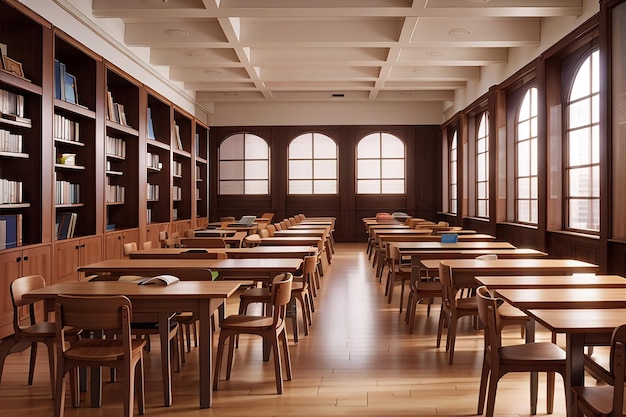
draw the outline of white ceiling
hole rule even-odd
[[[542,17],[577,16],[581,13],[581,0],[92,0],[92,12],[94,18],[120,18],[124,23],[124,41],[127,46],[149,48],[150,64],[168,68],[170,79],[195,94],[199,103],[240,102],[405,101],[443,103],[452,101],[455,90],[480,77],[481,67],[506,64],[511,48],[539,46]]]

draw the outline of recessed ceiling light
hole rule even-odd
[[[182,29],[168,29],[164,31],[165,34],[172,37],[184,37],[188,36],[189,33],[186,31]]]
[[[345,94],[343,93],[334,93],[333,92],[332,97],[337,98],[345,97]]]
[[[414,73],[419,74],[427,74],[431,72],[432,71],[428,68],[417,68],[413,70]]]
[[[185,55],[190,56],[199,57],[203,56],[207,56],[207,51],[203,49],[196,49],[192,50],[189,50],[185,52]]]
[[[141,0],[142,3],[153,6],[162,6],[166,4],[168,0]]]
[[[412,96],[413,94],[413,92],[407,91],[404,91],[400,92],[400,95],[405,96]]]
[[[426,52],[426,55],[431,56],[442,56],[446,55],[446,52],[438,50],[432,50]]]
[[[224,92],[226,93],[222,93],[226,96],[236,96],[239,94],[236,92]]]
[[[206,70],[205,69],[204,74],[213,76],[221,74],[222,73],[218,70]]]
[[[456,29],[451,29],[449,32],[449,34],[456,36],[463,36],[471,34],[471,31],[467,29],[461,28],[454,28]]]

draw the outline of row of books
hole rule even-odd
[[[22,153],[23,149],[23,135],[19,134],[12,133],[11,131],[0,129],[0,152]]]
[[[67,212],[62,213],[58,213],[56,217],[56,225],[55,223],[56,230],[55,232],[57,240],[61,240],[70,238],[74,237],[75,228],[77,220],[77,213]]]
[[[152,184],[148,183],[147,186],[147,199],[150,200],[159,200],[159,184]]]
[[[148,224],[152,223],[152,209],[148,208],[147,211],[146,220]]]
[[[182,177],[182,163],[180,162],[174,161],[173,164],[173,175],[178,177]]]
[[[22,214],[7,214],[3,215],[0,215],[0,250],[14,248],[22,245]]]
[[[55,139],[57,139],[74,142],[80,142],[80,126],[79,122],[67,118],[59,114],[54,114],[54,129],[53,134]]]
[[[160,170],[161,168],[160,162],[159,155],[148,152],[147,155],[147,167],[153,169]]]
[[[68,182],[70,181],[57,180],[56,185],[55,204],[59,205],[68,204],[76,204],[80,203],[80,184],[74,183]]]
[[[111,156],[115,156],[119,158],[124,159],[126,155],[126,143],[123,139],[110,136],[106,136],[106,154]]]
[[[175,200],[182,200],[182,187],[174,185],[172,188],[172,199]]]
[[[23,202],[23,183],[19,181],[15,181],[7,179],[0,178],[0,204],[18,204]]]
[[[180,150],[184,150],[183,144],[181,139],[180,130],[180,126],[177,124],[174,125],[174,130],[176,142],[176,149]]]
[[[107,119],[115,122],[122,125],[127,126],[128,125],[125,113],[124,105],[119,103],[114,102],[111,91],[107,91]]]
[[[195,168],[196,172],[196,181],[201,181],[203,180],[202,173],[202,168],[199,166],[197,164]]]
[[[125,202],[125,187],[121,185],[111,184],[109,178],[107,178],[106,195],[106,199],[107,203],[121,203]]]
[[[8,91],[0,89],[0,118],[7,120],[16,121],[24,124],[30,127],[32,121],[24,116],[24,97],[25,96]]]
[[[178,218],[178,210],[177,208],[173,208],[172,211],[172,218],[173,220],[177,220]]]
[[[77,89],[76,77],[66,71],[66,65],[58,60],[55,60],[54,65],[55,87],[55,98],[69,102],[69,103],[78,104]]]

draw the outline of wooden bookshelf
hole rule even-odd
[[[194,192],[196,227],[201,227],[205,226],[205,219],[208,223],[208,165],[207,161],[208,145],[208,128],[196,121],[195,125],[194,144],[194,150],[193,154],[195,163],[195,169],[194,176],[195,188]]]
[[[171,222],[171,170],[172,160],[171,155],[172,127],[171,104],[155,94],[148,93],[146,116],[151,115],[151,121],[147,119],[147,125],[153,127],[148,129],[148,136],[146,142],[146,169],[147,173],[146,196],[146,224]],[[151,130],[154,134],[154,139],[150,138]]]

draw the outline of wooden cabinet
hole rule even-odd
[[[39,275],[43,276],[47,284],[51,284],[51,267],[52,263],[51,244],[40,246],[33,246],[23,249],[17,249],[4,251],[0,252],[0,288],[2,288],[2,302],[0,302],[0,339],[14,332],[12,326],[13,314],[12,305],[9,288],[12,281],[22,276],[31,275]]]
[[[73,40],[61,33],[55,33],[54,54],[55,58],[54,71],[54,113],[53,118],[55,194],[54,199],[56,210],[56,238],[60,240],[97,234],[98,225],[97,220],[102,218],[101,203],[103,199],[101,177],[102,161],[99,157],[102,153],[102,136],[101,131],[102,121],[96,103],[103,94],[97,87],[101,85],[102,69],[101,63],[96,57]]]
[[[195,164],[195,170],[193,178],[195,185],[194,195],[195,203],[195,208],[196,228],[206,227],[208,223],[208,165],[207,161],[208,149],[208,127],[195,122],[194,148],[193,157]]]
[[[139,233],[138,229],[128,229],[118,232],[108,233],[105,238],[105,253],[106,259],[120,259],[124,258],[124,244],[133,242],[137,243],[138,249],[143,244],[139,242]]]
[[[146,207],[146,224],[171,222],[171,154],[170,156],[172,138],[171,109],[170,105],[155,95],[148,92],[147,103],[147,125],[146,156],[147,186]]]
[[[80,239],[74,239],[66,241],[59,241],[55,243],[55,249],[54,260],[55,270],[53,283],[72,281],[76,281],[83,278],[83,274],[77,271],[78,267],[103,260],[102,259],[102,239],[99,235]]]
[[[138,161],[139,131],[139,86],[113,69],[109,67],[106,72],[107,85],[106,104],[106,122],[105,153],[106,157],[105,176],[106,229],[115,230],[139,227],[139,165]]]

